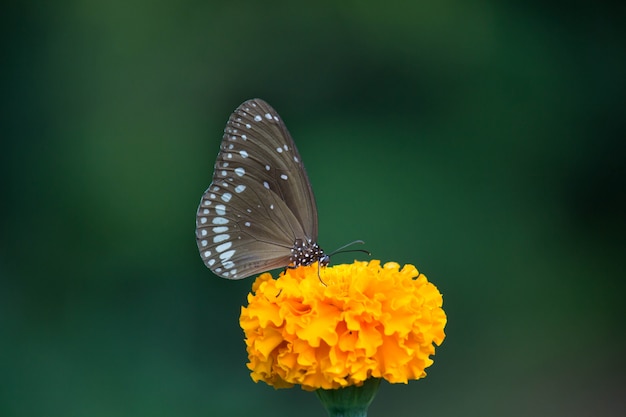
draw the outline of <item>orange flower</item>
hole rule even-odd
[[[430,357],[445,338],[444,329],[447,319],[442,307],[442,295],[413,265],[406,265],[401,269],[397,263],[390,262],[381,267],[380,261],[358,262],[319,269],[317,264],[284,271],[275,281],[268,272],[260,275],[253,285],[253,293],[248,295],[248,307],[242,307],[240,324],[245,333],[251,376],[255,382],[263,381],[279,389],[299,384],[304,390],[332,389],[361,384],[369,378],[382,378],[392,383],[403,383],[426,376],[425,369],[433,363]]]

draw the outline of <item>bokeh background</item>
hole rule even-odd
[[[195,207],[209,183],[224,125],[231,111],[248,97],[264,97],[287,122],[306,165],[318,201],[321,245],[329,251],[355,239],[364,239],[376,259],[415,264],[442,291],[448,316],[447,337],[425,379],[405,385],[384,384],[370,410],[370,416],[619,416],[626,412],[624,301],[626,213],[625,9],[622,3],[511,1],[381,2],[111,1],[7,2],[2,12],[0,203],[0,416],[324,416],[315,395],[296,389],[278,391],[250,380],[238,317],[253,279],[234,282],[216,278],[200,261],[194,238]],[[350,262],[353,255],[339,255],[333,262]]]

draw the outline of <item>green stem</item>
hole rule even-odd
[[[318,389],[316,393],[330,417],[366,417],[368,408],[376,394],[380,384],[380,379],[370,378],[363,383],[361,387],[353,386],[331,390]]]

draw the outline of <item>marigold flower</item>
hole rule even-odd
[[[382,378],[391,383],[403,383],[426,376],[425,369],[434,362],[430,357],[445,338],[444,329],[447,319],[442,307],[442,294],[412,265],[405,265],[401,270],[399,264],[391,262],[381,266],[379,260],[367,262],[356,262],[319,269],[317,264],[284,271],[275,281],[269,273],[260,274],[253,285],[253,293],[248,295],[248,307],[242,307],[240,324],[245,334],[251,377],[255,382],[263,381],[277,388],[284,388],[299,384],[304,390],[335,389],[354,385],[361,386],[368,378]]]

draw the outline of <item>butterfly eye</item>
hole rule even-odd
[[[216,275],[230,279],[240,279],[276,268],[306,265],[319,261],[321,265],[327,265],[330,259],[317,244],[318,232],[318,219],[314,195],[300,155],[284,123],[276,111],[262,99],[251,99],[240,105],[229,118],[220,147],[211,184],[203,195],[196,215],[196,240],[203,261]]]

